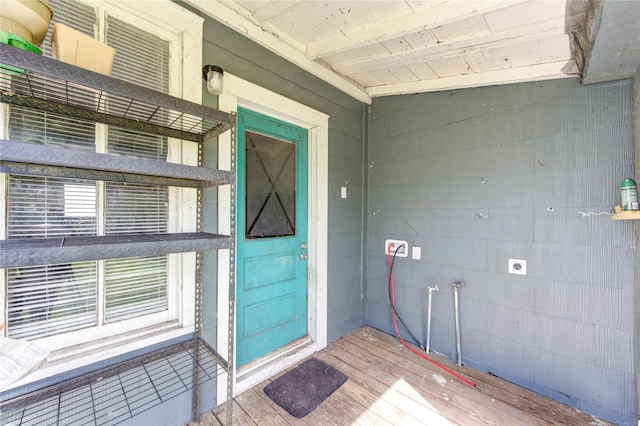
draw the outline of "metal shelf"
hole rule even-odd
[[[12,268],[52,264],[69,263],[100,259],[108,259],[160,255],[176,253],[225,249],[230,247],[230,237],[222,235],[200,232],[190,233],[130,234],[122,235],[78,237],[35,238],[0,240],[0,268]]]
[[[4,173],[83,178],[108,181],[194,187],[198,190],[198,232],[175,234],[138,234],[106,236],[0,240],[0,269],[91,260],[155,255],[196,251],[195,338],[187,342],[68,381],[34,391],[0,403],[0,424],[117,424],[189,390],[193,391],[192,412],[195,419],[200,414],[200,384],[226,374],[227,384],[227,424],[231,424],[234,365],[218,355],[202,338],[203,250],[229,249],[229,299],[228,358],[233,359],[234,340],[235,254],[235,114],[223,112],[0,43],[0,63],[23,72],[0,72],[0,102],[27,108],[105,124],[136,132],[198,142],[198,167],[11,141],[0,141],[0,172]],[[203,232],[204,186],[230,184],[230,236]],[[222,171],[203,168],[203,143],[230,130],[231,171]]]
[[[0,102],[51,112],[117,126],[122,128],[202,143],[230,129],[235,123],[236,116],[152,90],[29,52],[4,44],[0,44],[0,61],[4,64],[24,70],[24,73],[11,75],[0,72]]]
[[[212,186],[230,183],[230,172],[200,167],[105,154],[65,148],[44,146],[31,143],[24,143],[5,140],[0,140],[0,172],[44,176],[69,177],[127,183],[138,183],[188,187]]]
[[[0,403],[0,424],[7,425],[114,425],[131,419],[139,414],[193,389],[195,384],[199,386],[214,379],[228,370],[228,363],[202,339],[197,337],[188,341],[170,346],[91,373],[80,376]],[[72,399],[82,403],[69,403]]]

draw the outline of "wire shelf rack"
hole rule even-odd
[[[201,338],[195,338],[186,342],[177,344],[92,373],[88,374],[0,403],[0,424],[17,426],[64,425],[116,425],[132,418],[152,408],[193,389],[196,382],[199,386],[214,379],[227,371],[227,362]],[[193,373],[196,366],[198,374]]]
[[[0,102],[27,108],[101,123],[132,131],[196,142],[200,145],[198,167],[203,168],[203,144],[230,129],[231,170],[209,180],[231,185],[231,225],[229,237],[201,232],[182,234],[174,238],[169,235],[122,236],[120,240],[110,240],[111,251],[122,250],[117,256],[132,256],[161,247],[163,253],[198,251],[195,304],[196,328],[194,339],[110,367],[3,401],[0,393],[0,425],[112,425],[122,423],[169,400],[191,391],[193,404],[192,414],[194,419],[200,414],[200,385],[213,380],[227,380],[227,424],[231,424],[234,368],[201,338],[202,290],[202,250],[229,249],[229,289],[228,358],[233,359],[234,338],[235,256],[235,114],[227,113],[6,45],[0,43]],[[47,176],[65,176],[70,173],[89,173],[96,179],[118,179],[114,173],[145,180],[171,178],[163,184],[198,188],[198,221],[202,220],[203,210],[202,191],[206,183],[199,174],[194,185],[182,175],[188,171],[184,166],[168,177],[165,165],[159,166],[164,171],[159,177],[155,172],[155,166],[148,162],[133,162],[134,174],[121,161],[103,169],[84,170],[86,157],[73,157],[65,151],[66,162],[52,166],[50,158],[41,164],[29,164],[28,173]],[[39,259],[32,262],[60,260],[67,256],[74,260],[79,256],[95,256],[96,250],[104,248],[99,236],[71,241],[48,241],[2,241],[2,250],[12,248],[12,256],[23,257],[20,252],[34,245],[37,253],[50,255],[51,259]],[[18,173],[25,164],[24,157],[17,161],[0,161],[3,172]],[[106,157],[91,156],[103,164]],[[147,239],[153,239],[153,248],[147,245]],[[147,174],[137,175],[141,168]]]
[[[159,92],[32,53],[4,44],[0,44],[0,56],[3,66],[0,75],[0,102],[71,116],[117,126],[122,128],[182,139],[201,143],[228,130],[235,119],[231,114],[216,110]]]

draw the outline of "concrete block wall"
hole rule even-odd
[[[366,323],[393,333],[387,290],[388,266],[383,247],[386,238],[401,239],[422,249],[422,259],[398,258],[394,265],[397,308],[416,336],[424,343],[427,311],[427,286],[439,285],[440,291],[434,294],[431,346],[436,351],[455,357],[452,282],[462,280],[466,283],[460,292],[463,362],[518,383],[570,405],[621,424],[631,424],[637,412],[633,365],[634,271],[635,250],[633,221],[614,221],[607,215],[620,200],[619,185],[623,178],[635,176],[631,80],[584,86],[574,79],[562,80],[373,99],[370,120],[367,222]],[[508,274],[508,258],[527,260],[527,276]]]

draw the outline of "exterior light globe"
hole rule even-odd
[[[208,92],[214,95],[220,95],[223,90],[223,69],[217,66],[211,65],[206,65],[203,69],[203,77],[206,81],[207,87]]]

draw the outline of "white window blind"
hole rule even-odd
[[[60,147],[90,150],[95,152],[95,123],[63,116],[52,113],[12,106],[9,111],[9,126],[12,139],[18,141]],[[33,81],[34,86],[39,82]]]
[[[74,264],[46,265],[11,269],[7,270],[7,323],[8,337],[17,338],[42,337],[75,330],[96,324],[97,316],[97,297],[96,262],[81,262]],[[49,178],[29,176],[10,176],[8,188],[8,238],[42,238],[47,237],[96,235],[96,223],[95,182],[75,179]]]
[[[10,175],[9,179],[8,204],[8,238],[39,238],[73,236],[87,236],[96,235],[96,181],[64,178]]]
[[[166,161],[167,157],[167,138],[158,136],[148,135],[137,132],[129,131],[111,127],[108,131],[108,152],[112,154],[133,156],[153,160],[162,161]]]
[[[166,310],[168,306],[167,271],[167,256],[109,260],[105,262],[105,323]],[[115,62],[112,71],[114,77],[158,91],[168,93],[169,83],[169,43],[113,17],[107,17],[107,44],[115,48],[119,56],[119,61]],[[106,183],[106,234],[133,233],[158,233],[167,232],[168,220],[167,187]],[[114,154],[134,156],[154,160],[166,161],[168,141],[166,137],[147,135],[115,128],[108,128],[107,152]]]
[[[105,265],[105,322],[129,318],[149,313],[157,312],[167,309],[167,256],[157,256],[153,257],[106,260]],[[106,234],[147,233],[161,233],[167,231],[167,188],[158,186],[106,183]]]
[[[6,275],[5,323],[8,336],[18,338],[40,338],[168,310],[170,302],[167,277],[168,259],[164,256],[120,259],[8,269]],[[167,187],[90,181],[75,179],[10,175],[8,179],[7,204],[7,238],[30,238],[167,232],[169,219]],[[112,76],[159,91],[169,92],[169,76],[170,42],[108,15],[105,20],[99,19],[93,7],[69,0],[49,0],[55,14],[51,27],[57,22],[64,23],[93,37],[105,30],[96,26],[101,22],[106,23],[106,43],[117,49]],[[8,131],[10,140],[104,152],[155,160],[167,161],[168,138],[111,128],[104,132],[97,132],[95,123],[12,106],[9,110]],[[51,56],[49,43],[43,43],[44,55]]]
[[[43,337],[75,330],[96,324],[97,318],[96,262],[80,262],[72,264],[63,264],[12,269],[8,270],[7,313],[8,338],[26,338]]]
[[[169,92],[169,65],[170,46],[168,42],[130,25],[115,17],[107,17],[107,25],[109,30],[107,36],[107,43],[116,49],[119,60],[113,64],[112,76],[136,84],[165,93]]]
[[[166,310],[168,301],[167,292],[166,263],[166,256],[149,257],[105,260],[106,277],[105,294],[105,322],[107,322],[139,316],[145,314]]]
[[[145,185],[110,183],[106,183],[106,235],[140,233],[162,233],[167,231],[167,192],[165,187]]]

